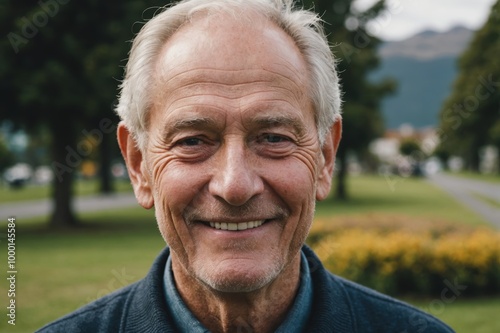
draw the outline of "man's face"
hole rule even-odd
[[[290,37],[271,23],[257,17],[253,24],[244,24],[227,16],[198,18],[182,28],[167,42],[159,56],[155,69],[154,104],[150,116],[147,148],[142,157],[142,169],[153,199],[160,231],[171,249],[173,262],[199,281],[219,291],[242,292],[255,290],[271,282],[295,259],[307,235],[312,220],[316,198],[322,199],[327,195],[330,184],[329,173],[318,141],[314,113],[308,94],[309,79],[304,59]]]

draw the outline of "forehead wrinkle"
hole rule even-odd
[[[186,63],[176,64],[175,69],[181,67],[184,69],[179,72],[172,75],[171,73],[164,73],[168,71],[168,67],[166,71],[162,68],[159,68],[158,73],[163,74],[163,78],[167,77],[166,78],[167,83],[180,81],[187,80],[187,81],[194,80],[204,80],[213,79],[214,75],[219,73],[226,74],[225,76],[233,75],[242,72],[260,70],[256,68],[254,69],[249,68],[249,69],[221,69],[210,67],[201,66],[192,68],[189,68],[190,64],[189,62],[184,62]],[[189,77],[186,79],[182,78],[185,76]]]
[[[280,110],[293,109],[297,109],[298,106],[293,103],[290,99],[281,98],[277,97],[269,97],[265,98],[260,98],[257,103],[254,101],[249,101],[245,103],[240,103],[239,105],[240,109],[245,111],[248,109],[252,110],[255,109],[268,110],[272,111],[276,110],[276,111],[280,112]]]
[[[170,110],[175,103],[181,102],[185,100],[189,100],[194,97],[207,97],[207,93],[193,93],[189,95],[184,96],[173,99],[169,98],[172,92],[165,92],[162,96],[162,98],[157,98],[155,104],[154,104],[159,111],[163,113],[169,113],[183,109],[189,109],[187,110],[197,109],[201,105],[207,108],[207,101],[203,100],[197,103],[196,101],[192,101],[188,104],[173,108],[173,110]],[[217,106],[215,102],[212,101],[209,108],[215,110],[221,111],[221,112],[225,111],[223,107]],[[216,96],[222,98],[226,98],[223,96],[221,96],[211,93],[210,96]]]
[[[266,68],[265,70],[275,75],[281,76],[283,78],[288,81],[292,84],[300,91],[302,91],[301,87],[296,83],[298,82],[302,82],[303,80],[298,73],[302,71],[301,70],[296,68],[292,65],[286,62],[283,63],[273,63],[273,65],[286,68],[288,73],[294,76],[294,79],[293,79],[282,74],[277,71],[275,71],[270,68]],[[302,73],[304,74],[304,79],[308,80],[307,79],[307,70],[306,73]]]
[[[302,91],[300,86],[296,83],[302,81],[296,73],[297,69],[282,65],[287,68],[290,74],[295,76],[296,82],[290,77],[269,68],[231,69],[221,69],[202,67],[191,68],[175,74],[171,76],[167,74],[162,76],[160,83],[165,83],[167,89],[172,86],[185,87],[194,84],[206,83],[209,84],[217,84],[231,86],[237,86],[252,83],[263,83],[280,82],[282,80],[292,84],[298,91]],[[230,80],[236,78],[236,83],[225,83],[220,81]]]
[[[276,93],[277,90],[287,93],[293,93],[291,90],[278,84],[268,84],[268,81],[251,82],[236,84],[219,83],[214,81],[215,82],[197,82],[174,88],[174,89],[166,92],[167,96],[175,95],[176,92],[181,91],[185,95],[174,100],[176,101],[180,101],[186,98],[201,96],[213,96],[222,98],[233,99],[247,98],[258,93]],[[244,92],[244,96],[233,94],[238,94],[239,91],[246,86],[254,84],[267,84],[265,87],[254,88]],[[270,90],[274,88],[274,91]]]
[[[201,91],[194,91],[188,94],[184,93],[184,96],[178,97],[174,99],[168,98],[172,96],[176,90],[184,88],[182,87],[176,88],[175,90],[165,94],[166,96],[160,102],[156,104],[160,110],[167,111],[176,103],[177,103],[199,97],[201,102],[192,101],[191,105],[207,105],[206,98],[210,98],[215,97],[221,99],[232,101],[241,100],[238,104],[239,108],[245,108],[249,105],[255,104],[257,101],[251,100],[252,96],[260,94],[268,94],[272,95],[265,98],[260,97],[257,103],[262,104],[260,103],[268,101],[275,102],[281,102],[292,105],[292,100],[294,100],[298,103],[300,103],[301,98],[285,87],[277,85],[268,85],[270,86],[257,89],[250,92],[246,92],[244,96],[236,95],[232,95],[231,92],[225,93],[222,91],[212,92],[204,90],[201,86]],[[208,104],[210,104],[212,108],[224,111],[224,107],[217,107],[216,105],[222,101],[213,100],[209,100]],[[243,103],[248,99],[251,99],[247,103]],[[279,96],[289,96],[289,98],[281,97]],[[186,105],[181,108],[189,107],[189,105]],[[161,105],[163,101],[167,105]],[[279,89],[280,93],[276,93]],[[206,85],[204,83],[199,85]],[[193,86],[197,85],[196,82]]]
[[[302,107],[307,107],[307,105],[302,105],[299,98],[288,89],[278,86],[271,88],[278,88],[284,92],[277,95],[275,91],[264,89],[260,89],[247,93],[243,96],[229,96],[212,92],[207,93],[203,92],[195,92],[178,98],[174,100],[169,100],[170,104],[159,108],[166,112],[174,112],[184,109],[201,113],[206,112],[211,110],[225,113],[228,108],[233,109],[238,109],[243,113],[250,111],[258,112],[267,109],[275,110]],[[178,107],[172,107],[175,104],[188,99],[189,103]],[[237,102],[236,104],[224,104],[224,101]],[[256,99],[251,98],[253,95],[263,95]],[[172,111],[168,110],[172,108]]]

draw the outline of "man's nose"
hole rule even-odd
[[[221,147],[216,158],[215,170],[212,178],[209,184],[209,191],[212,195],[216,196],[234,206],[240,206],[244,204],[253,197],[263,192],[264,188],[264,181],[256,171],[256,165],[258,157],[253,155],[246,147],[244,143],[238,142],[232,142],[226,144]]]

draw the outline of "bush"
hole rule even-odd
[[[440,293],[446,285],[445,281],[466,286],[464,294],[471,296],[500,294],[500,233],[484,228],[471,229],[442,222],[430,225],[426,222],[417,224],[407,223],[380,222],[380,217],[376,218],[370,217],[371,224],[358,223],[348,226],[341,222],[336,224],[323,221],[319,222],[319,226],[313,227],[309,242],[328,270],[335,274],[391,295],[414,294],[423,295],[435,295]],[[393,218],[388,221],[398,220]]]

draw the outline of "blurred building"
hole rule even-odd
[[[440,169],[439,162],[435,159],[429,159],[439,143],[439,138],[435,128],[414,129],[411,125],[406,124],[395,130],[387,130],[382,138],[377,139],[372,142],[369,148],[370,152],[378,158],[381,166],[379,171],[382,173],[391,173],[407,175],[415,173],[415,168],[422,168],[421,172],[425,170],[429,172],[436,172]],[[418,143],[420,150],[408,156],[402,155],[400,151],[401,143],[410,140]]]

